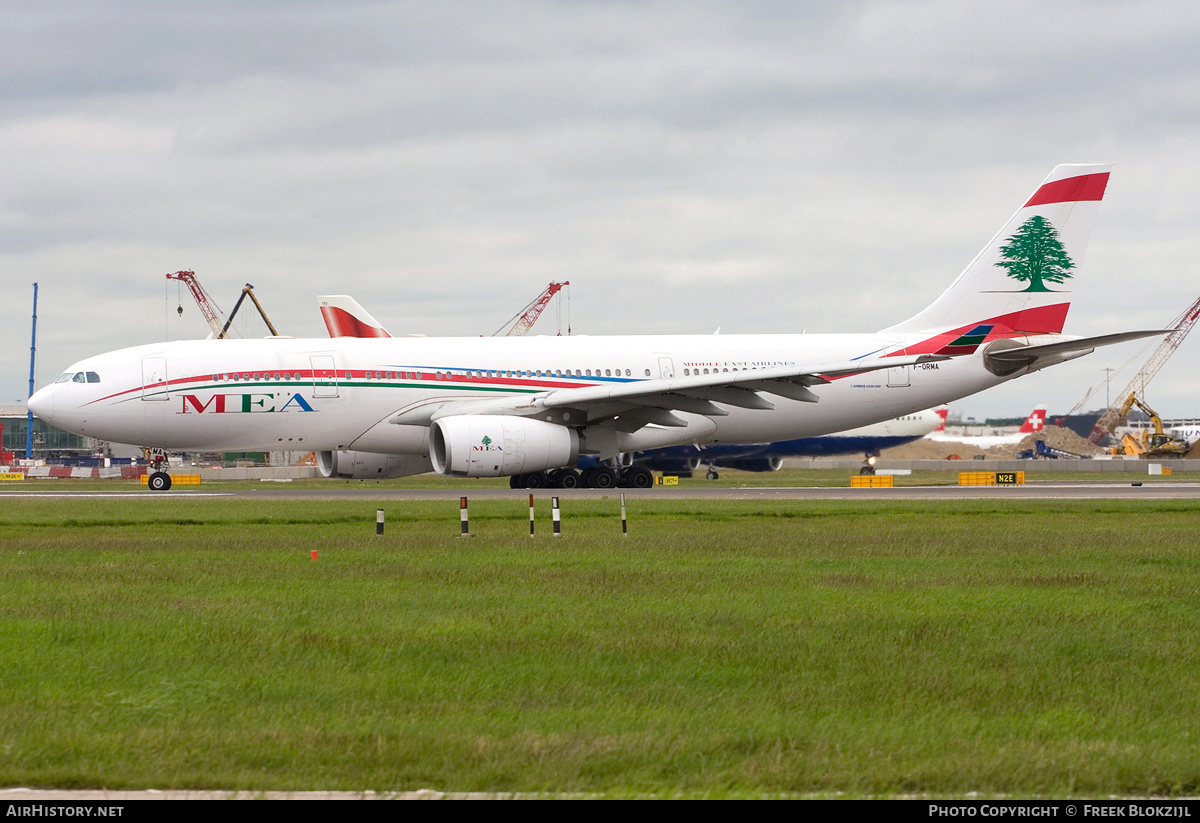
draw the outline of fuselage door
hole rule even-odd
[[[166,361],[165,357],[142,357],[142,399],[148,401],[166,401],[168,397],[168,383]]]
[[[908,387],[910,384],[910,366],[903,366],[887,369],[887,385],[890,387]]]
[[[339,395],[337,375],[333,355],[310,355],[310,362],[312,370],[313,386],[313,397],[335,397]]]
[[[660,377],[666,379],[675,377],[672,357],[658,357]]]

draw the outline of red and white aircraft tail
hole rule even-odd
[[[947,341],[981,325],[991,326],[986,339],[1025,337],[1031,335],[1061,333],[1070,303],[1071,281],[1083,257],[1109,177],[1111,165],[1058,165],[943,294],[920,313],[883,331],[894,332],[936,333]]]
[[[347,337],[360,338],[388,338],[392,336],[359,304],[349,295],[321,295],[317,297],[319,308],[331,338]]]
[[[1026,434],[1043,431],[1045,427],[1045,422],[1047,411],[1045,406],[1038,406],[1023,423],[1017,432],[1022,434]]]

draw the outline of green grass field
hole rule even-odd
[[[375,502],[189,500],[180,494],[160,499],[6,499],[0,512],[0,736],[0,784],[8,786],[597,792],[617,795],[674,792],[700,796],[787,793],[1195,794],[1200,788],[1200,507],[1186,502],[714,503],[686,500],[631,500],[629,536],[623,538],[615,499],[564,501],[564,537],[551,539],[548,503],[539,503],[539,537],[530,539],[524,500],[473,500],[471,540],[459,539],[457,502],[386,501],[388,532],[374,537]]]

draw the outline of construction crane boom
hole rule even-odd
[[[1185,311],[1172,322],[1170,333],[1165,336],[1150,357],[1125,388],[1117,395],[1119,399],[1103,413],[1094,426],[1088,438],[1095,445],[1125,419],[1129,411],[1126,399],[1143,392],[1145,387],[1178,348],[1200,318],[1200,298],[1197,298]]]
[[[249,296],[266,324],[272,335],[277,337],[278,334],[262,306],[253,293],[253,285],[246,283],[235,305],[217,339],[223,339],[245,298]]]
[[[221,337],[223,333],[218,315],[223,314],[199,283],[193,271],[178,271],[166,275],[167,280],[176,280],[185,284],[191,292],[202,314],[212,330],[214,337]],[[179,311],[182,313],[182,306]]]
[[[249,296],[273,336],[278,336],[278,333],[269,319],[264,309],[253,293],[253,285],[246,283],[233,309],[223,326],[219,319],[224,314],[200,284],[193,271],[180,271],[165,275],[168,280],[177,280],[187,285],[203,315],[208,323],[215,339],[224,339],[237,313],[246,297]],[[178,310],[182,314],[182,305]]]
[[[540,316],[551,299],[564,287],[570,285],[569,281],[562,282],[551,282],[547,288],[519,312],[511,318],[496,331],[492,336],[500,336],[504,329],[509,328],[503,336],[523,336],[530,330]]]

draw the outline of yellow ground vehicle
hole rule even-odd
[[[1135,406],[1143,411],[1150,419],[1151,427],[1143,431],[1140,439],[1130,433],[1121,438],[1125,454],[1134,454],[1147,458],[1182,458],[1187,452],[1189,447],[1187,442],[1172,438],[1164,432],[1161,419],[1154,410],[1136,396],[1136,393],[1131,393],[1123,405],[1121,413],[1121,419],[1127,418],[1129,413]]]

